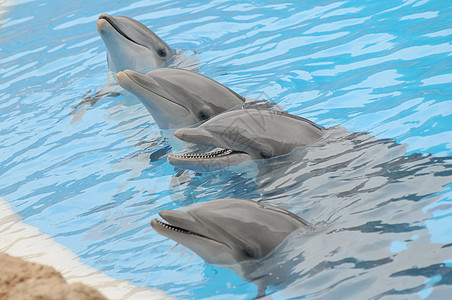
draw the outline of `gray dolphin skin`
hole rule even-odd
[[[110,70],[115,73],[128,69],[138,70],[146,72],[153,68],[159,67],[173,56],[173,50],[153,32],[143,24],[131,18],[124,16],[111,16],[107,14],[100,15],[96,24],[99,33],[107,49],[107,57]]]
[[[175,131],[174,135],[183,141],[220,148],[214,152],[198,154],[170,154],[167,158],[169,163],[180,168],[201,172],[217,170],[236,165],[244,161],[270,158],[290,153],[294,148],[304,146],[322,137],[322,129],[309,120],[282,112],[262,109],[239,109],[229,111],[214,117],[196,128],[182,128]]]
[[[225,198],[208,201],[198,204],[185,211],[167,210],[160,211],[159,215],[168,223],[153,218],[150,225],[160,234],[180,243],[193,251],[210,264],[225,266],[232,265],[246,261],[258,260],[264,258],[278,246],[291,233],[297,230],[304,230],[308,232],[311,228],[303,219],[288,211],[272,206],[245,199],[235,198]]]
[[[190,126],[210,118],[234,107],[244,104],[244,98],[225,86],[212,79],[198,73],[189,70],[170,68],[157,68],[145,74],[131,70],[126,70],[117,74],[118,83],[126,90],[135,95],[144,105],[151,114],[159,127],[162,129],[178,128]]]

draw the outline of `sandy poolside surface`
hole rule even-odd
[[[114,279],[100,271],[84,264],[80,261],[78,256],[69,249],[53,240],[51,236],[41,233],[38,228],[23,223],[21,216],[15,213],[3,197],[0,197],[0,251],[15,257],[19,257],[25,260],[51,266],[60,272],[68,283],[81,282],[96,289],[106,297],[110,299],[170,299],[163,291],[156,289],[145,287],[138,287],[134,286],[128,281]]]

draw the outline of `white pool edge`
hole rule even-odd
[[[119,300],[122,299],[171,299],[162,290],[151,288],[134,286],[128,281],[115,279],[96,269],[82,263],[77,255],[68,248],[57,242],[50,236],[40,232],[38,228],[29,225],[22,222],[22,217],[14,212],[9,203],[5,201],[3,197],[0,197],[0,251],[23,259],[29,261],[52,266],[62,274],[69,283],[80,282],[95,288],[109,299]]]

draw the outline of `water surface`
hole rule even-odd
[[[197,256],[154,232],[148,223],[162,209],[172,209],[221,197],[244,197],[278,205],[297,214],[320,228],[317,234],[307,240],[297,236],[283,244],[279,258],[290,270],[286,281],[269,290],[275,298],[303,297],[317,299],[344,298],[366,299],[383,297],[444,299],[452,290],[452,177],[450,157],[452,153],[452,22],[452,5],[447,1],[329,1],[244,3],[240,1],[142,1],[134,2],[84,1],[70,2],[21,0],[2,4],[0,28],[0,194],[28,224],[35,226],[78,254],[85,263],[119,279],[129,279],[136,285],[157,287],[178,298],[251,299],[257,288],[228,270],[207,265]],[[179,185],[174,168],[167,163],[164,149],[167,145],[153,119],[138,101],[123,97],[99,96],[106,87],[107,69],[104,46],[96,31],[95,21],[100,13],[134,17],[151,28],[173,48],[196,54],[200,63],[198,71],[226,85],[244,96],[269,100],[284,106],[290,113],[308,118],[330,129],[324,139],[285,158],[270,161],[260,166],[257,175],[233,170],[190,177]]]

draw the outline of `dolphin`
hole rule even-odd
[[[230,89],[214,80],[198,73],[189,70],[170,68],[157,68],[145,74],[131,70],[126,70],[117,74],[118,83],[125,89],[137,97],[144,105],[151,114],[159,127],[162,129],[168,129],[185,127],[190,126],[210,118],[225,111],[244,104],[245,99]]]
[[[322,128],[306,119],[279,111],[262,109],[238,109],[223,113],[194,128],[182,128],[175,131],[173,135],[186,142],[216,147],[221,149],[212,152],[199,154],[169,154],[167,158],[169,163],[179,168],[188,169],[199,172],[212,171],[236,165],[244,161],[266,159],[290,153],[294,148],[304,146],[322,137]]]
[[[246,199],[236,198],[224,198],[209,201],[198,204],[185,211],[167,210],[160,211],[159,215],[166,221],[161,221],[155,218],[151,220],[151,225],[156,232],[181,244],[192,250],[209,264],[230,268],[244,279],[255,283],[258,287],[258,297],[265,295],[267,286],[274,284],[272,274],[254,277],[254,274],[271,269],[276,265],[273,258],[276,249],[294,232],[305,237],[313,231],[313,227],[304,220],[291,212],[269,205]],[[286,275],[280,274],[282,279]],[[278,266],[274,272],[278,272]],[[287,272],[281,269],[282,273]]]
[[[107,49],[107,58],[110,70],[115,73],[128,69],[146,71],[158,67],[173,57],[174,53],[172,49],[153,32],[143,24],[131,18],[124,16],[111,16],[107,14],[101,14],[96,24],[99,33]]]
[[[150,223],[156,232],[173,240],[189,248],[211,265],[233,265],[245,261],[262,259],[275,249],[289,234],[299,229],[307,231],[311,228],[307,222],[291,212],[269,205],[246,199],[236,198],[222,198],[201,203],[194,206],[185,211],[169,210],[163,210],[158,213],[166,222],[161,221],[155,218]]]

